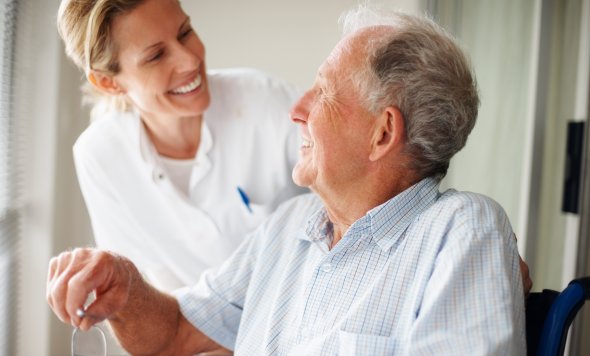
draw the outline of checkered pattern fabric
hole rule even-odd
[[[314,195],[301,196],[287,202],[244,242],[234,255],[217,270],[207,272],[196,286],[176,291],[183,315],[199,329],[221,345],[234,349],[236,355],[417,355],[423,354],[525,355],[524,302],[517,249],[512,230],[504,211],[495,201],[481,195],[450,190],[440,194],[436,180],[425,179],[371,211],[353,224],[338,243],[330,250],[332,226],[320,200]]]

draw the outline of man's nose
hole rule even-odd
[[[310,105],[312,101],[312,91],[307,91],[293,106],[290,111],[289,115],[292,121],[296,123],[306,123],[309,113],[310,109]]]

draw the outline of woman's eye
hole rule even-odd
[[[188,28],[187,30],[181,33],[180,38],[186,38],[193,30],[192,28]]]
[[[148,58],[147,62],[153,62],[159,60],[163,55],[163,51],[159,51],[152,56]]]

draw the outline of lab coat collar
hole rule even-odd
[[[153,166],[159,166],[158,159],[159,155],[154,146],[140,117],[138,112],[133,113],[137,118],[140,151],[142,159],[147,163]],[[201,138],[195,159],[197,163],[205,160],[213,145],[213,141],[212,136],[205,119],[202,120]]]

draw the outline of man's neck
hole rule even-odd
[[[337,198],[327,199],[322,198],[326,207],[328,216],[333,225],[333,237],[331,247],[332,248],[341,240],[352,224],[364,216],[367,212],[391,199],[416,183],[419,179],[412,177],[406,176],[397,178],[381,179],[376,178],[359,187],[355,187],[343,192],[332,192],[329,196]]]

